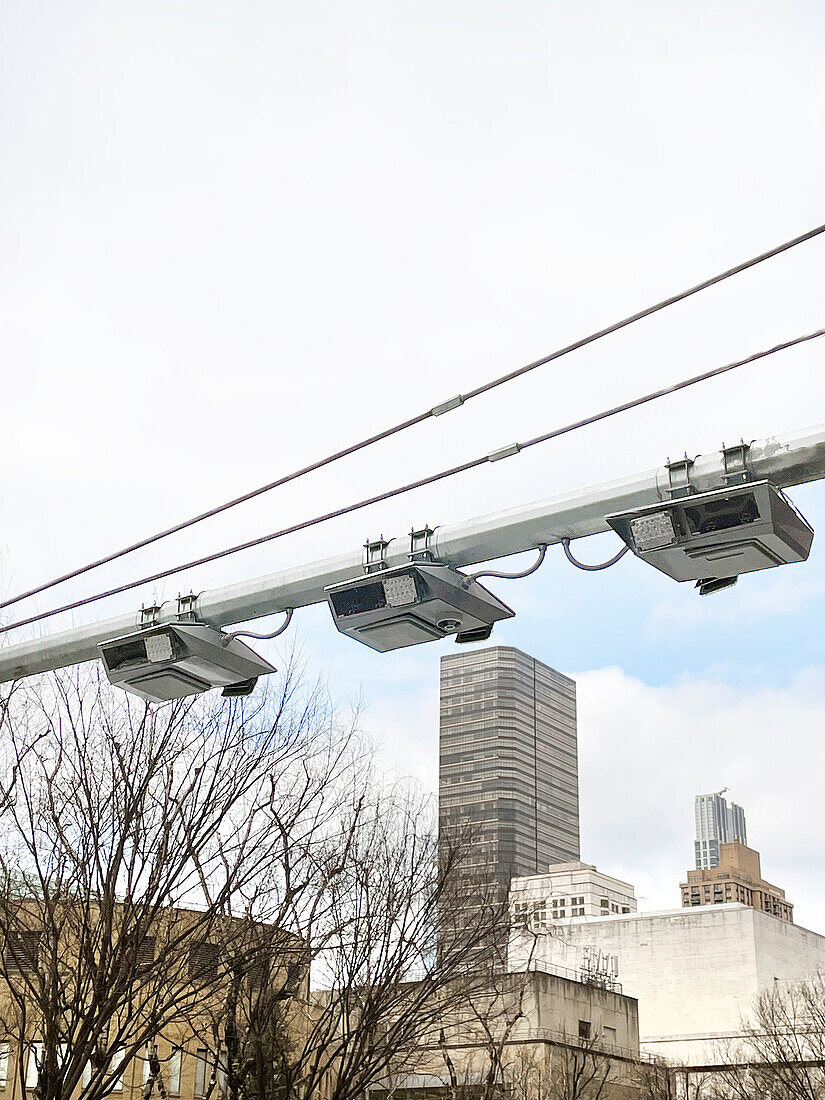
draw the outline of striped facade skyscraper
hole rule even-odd
[[[445,839],[463,830],[472,834],[474,869],[508,888],[511,878],[545,872],[551,864],[579,860],[579,804],[575,681],[513,647],[499,646],[442,656],[440,682],[439,814],[441,834]]]
[[[695,796],[695,868],[710,869],[719,866],[719,844],[737,842],[747,845],[746,821],[744,809],[736,803],[728,803],[722,796],[727,788],[720,792]]]

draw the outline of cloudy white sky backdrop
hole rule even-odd
[[[540,355],[825,221],[825,73],[821,61],[825,8],[814,2],[420,2],[8,2],[0,10],[0,361],[2,380],[0,583],[9,594],[238,493]],[[801,922],[825,932],[823,776],[825,556],[825,487],[812,484],[791,495],[819,531],[809,563],[751,577],[708,601],[632,559],[601,575],[578,574],[556,552],[535,577],[496,589],[519,614],[495,633],[579,680],[583,857],[636,882],[647,907],[678,904],[677,882],[692,860],[692,794],[727,786],[744,807],[766,876],[786,888]],[[825,240],[819,239],[379,447],[21,607],[32,611],[264,532],[557,425],[824,325]],[[801,428],[823,420],[823,341],[798,348],[623,417],[317,529],[100,605],[49,630],[357,547],[368,537],[457,520],[655,466],[671,456]],[[361,697],[388,764],[436,782],[438,658],[448,643],[381,657],[337,635],[322,607],[296,614],[294,633],[308,663],[342,698]],[[577,548],[593,560],[616,549],[609,535]]]

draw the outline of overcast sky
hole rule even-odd
[[[2,376],[0,587],[11,594],[470,388],[825,221],[824,5],[814,2],[611,2],[499,0],[342,3],[6,0],[0,11],[0,361]],[[693,794],[728,786],[747,811],[750,843],[762,852],[764,876],[787,889],[801,923],[825,933],[823,770],[825,763],[825,487],[815,483],[791,494],[820,534],[808,563],[744,578],[735,589],[706,600],[633,559],[595,576],[574,571],[556,551],[537,575],[496,589],[519,613],[495,634],[578,679],[583,858],[636,883],[645,908],[679,905],[678,882],[692,862]],[[664,384],[825,325],[825,239],[819,239],[368,452],[58,591],[62,601],[258,534],[547,429]],[[802,428],[823,421],[822,341],[786,352],[681,395],[335,523],[107,602],[50,630],[358,547],[364,539],[462,519],[656,466],[671,456]],[[323,607],[296,613],[294,634],[309,666],[343,699],[361,697],[387,764],[436,784],[438,662],[448,643],[380,656],[337,635]],[[577,548],[593,561],[616,550],[610,535]],[[261,647],[278,664],[282,647]],[[23,607],[48,608],[52,594]]]

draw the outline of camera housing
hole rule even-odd
[[[325,590],[335,625],[339,631],[381,653],[455,635],[457,642],[474,642],[489,639],[494,622],[514,616],[514,612],[481,584],[446,565],[428,562],[416,563],[370,573],[358,579],[331,586]]]
[[[702,595],[729,587],[740,574],[807,560],[813,539],[813,529],[783,493],[769,482],[763,480],[680,497],[664,502],[606,516],[606,521],[636,555],[677,581],[695,580]]]
[[[110,683],[151,702],[164,702],[201,693],[216,687],[223,688],[227,697],[249,695],[254,688],[258,677],[277,670],[238,639],[229,640],[221,631],[202,623],[171,623],[146,628],[99,645],[98,650]]]

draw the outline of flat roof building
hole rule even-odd
[[[390,1058],[385,1081],[370,1088],[365,1095],[372,1100],[439,1100],[450,1097],[489,1095],[490,1083],[502,1085],[492,1094],[527,1100],[572,1095],[563,1089],[566,1082],[584,1080],[585,1088],[574,1093],[582,1099],[599,1096],[602,1100],[639,1100],[638,1081],[639,1040],[637,1003],[631,997],[555,974],[533,971],[500,975],[487,989],[477,987],[434,1019],[431,1030],[417,1038],[414,1053],[402,1050],[396,1059]]]
[[[516,922],[531,922],[540,925],[570,917],[597,917],[636,912],[637,907],[634,886],[598,871],[596,866],[581,862],[568,862],[551,865],[544,874],[516,878],[511,883],[510,897],[512,918]]]
[[[680,884],[683,907],[692,907],[737,902],[751,906],[786,921],[793,922],[793,904],[786,899],[784,890],[764,880],[761,875],[760,853],[738,842],[719,845],[719,863],[711,869],[696,869],[687,871],[687,881]]]
[[[638,999],[641,1046],[644,1051],[695,1067],[718,1063],[720,1043],[742,1034],[741,1021],[751,1015],[756,996],[766,991],[802,982],[825,970],[825,937],[748,906],[733,902],[702,907],[563,921],[554,935],[539,935],[527,928],[512,929],[508,962],[512,970],[528,964],[571,971],[581,966],[583,952],[597,950],[618,960],[618,979],[625,995]]]

